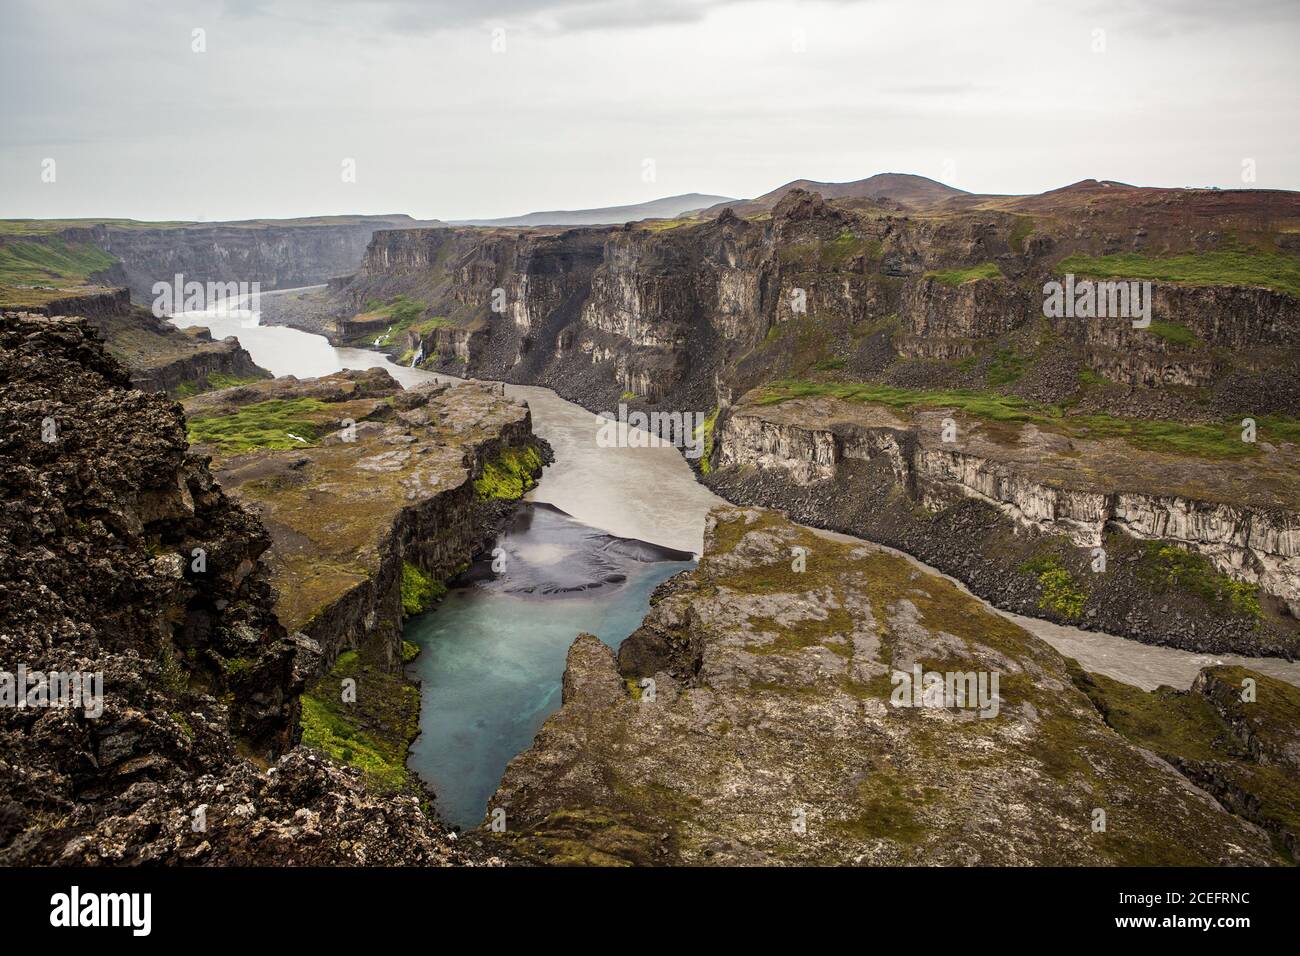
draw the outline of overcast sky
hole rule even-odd
[[[885,171],[917,172],[977,192],[1035,192],[1091,177],[1145,184],[1242,186],[1242,161],[1254,160],[1257,187],[1300,189],[1300,5],[1292,0],[980,0],[803,0],[459,0],[115,0],[0,0],[0,217],[116,216],[143,219],[219,219],[391,211],[444,220],[620,204],[694,191],[749,198],[797,177],[841,182]],[[41,181],[46,159],[54,159],[55,182]],[[345,160],[355,163],[355,182],[344,182]],[[203,30],[206,52],[195,52],[195,30]]]

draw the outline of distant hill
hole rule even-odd
[[[721,196],[691,193],[658,199],[638,204],[588,209],[541,211],[515,217],[454,221],[451,225],[513,227],[591,225],[612,225],[648,219],[673,219],[685,213],[719,204],[732,203],[738,201]]]
[[[839,183],[828,183],[803,179],[790,182],[753,199],[744,201],[726,201],[706,210],[704,214],[711,216],[730,206],[740,216],[752,215],[771,210],[781,198],[793,189],[802,189],[817,193],[828,199],[862,199],[876,201],[891,200],[906,207],[916,208],[932,206],[953,198],[969,194],[964,191],[919,175],[894,173],[881,173],[861,180]]]

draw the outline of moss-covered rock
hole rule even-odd
[[[1241,667],[1221,666],[1204,667],[1188,692],[1165,687],[1149,692],[1073,667],[1074,683],[1088,695],[1110,726],[1139,746],[1145,747],[1167,760],[1232,811],[1270,832],[1280,850],[1300,863],[1300,688]]]
[[[539,861],[560,863],[1197,865],[1282,862],[1277,850],[1257,828],[1195,790],[1183,775],[1106,724],[1059,653],[948,582],[867,543],[803,528],[770,511],[717,509],[710,518],[700,567],[661,586],[643,626],[615,654],[594,638],[581,637],[570,651],[562,708],[542,729],[533,748],[512,761],[491,806],[506,810],[508,830],[499,840]],[[900,674],[930,672],[997,676],[996,707],[949,699],[946,706],[899,706]]]
[[[505,448],[484,464],[481,475],[474,481],[475,490],[481,499],[493,498],[511,500],[522,498],[535,484],[543,465],[542,456],[535,446]]]

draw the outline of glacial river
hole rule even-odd
[[[527,500],[535,503],[494,543],[504,570],[473,575],[478,580],[452,591],[438,609],[409,621],[405,633],[424,650],[410,668],[422,684],[421,734],[412,748],[410,764],[434,789],[441,814],[454,825],[477,826],[510,758],[528,747],[546,717],[558,707],[566,651],[578,631],[590,631],[614,648],[640,624],[655,586],[694,563],[683,559],[702,550],[704,518],[711,507],[726,503],[702,486],[677,450],[648,437],[645,447],[597,447],[597,417],[546,388],[506,385],[506,392],[529,402],[535,432],[551,444],[557,456]],[[1150,646],[1113,636],[998,611],[1090,670],[1148,689],[1164,684],[1185,689],[1203,665],[1238,662],[1300,686],[1300,664],[1276,659],[1200,654]],[[404,386],[457,378],[399,366],[374,350],[332,347],[324,337],[282,327],[261,326],[255,313],[179,313],[173,323],[208,326],[216,338],[235,334],[257,364],[277,375],[318,376],[344,369],[386,368]],[[940,573],[910,558],[919,568]]]

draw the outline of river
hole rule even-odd
[[[511,562],[502,582],[489,575],[466,587],[454,589],[438,609],[409,621],[406,636],[424,649],[410,669],[422,682],[421,735],[412,748],[410,765],[434,789],[441,814],[454,825],[477,826],[509,759],[527,747],[545,718],[558,707],[565,652],[578,631],[588,630],[615,647],[640,624],[655,586],[692,563],[662,555],[628,557],[629,549],[611,536],[699,554],[707,510],[724,502],[699,483],[679,452],[649,436],[643,447],[597,447],[595,415],[541,387],[506,385],[507,393],[529,401],[535,432],[550,443],[557,456],[527,500],[552,506],[572,518],[520,521],[497,541]],[[1160,685],[1187,688],[1202,666],[1236,662],[1300,686],[1300,663],[1276,659],[1202,654],[1145,645],[1119,637],[1001,612],[1087,669],[1149,690]],[[404,387],[430,381],[460,381],[449,376],[398,366],[383,354],[365,349],[334,348],[324,337],[284,327],[261,326],[254,312],[182,313],[172,318],[178,326],[206,325],[217,338],[235,334],[257,364],[277,375],[318,376],[344,369],[386,368]],[[512,589],[510,580],[539,578],[598,553],[618,566],[602,586],[580,590]],[[941,573],[908,556],[919,568]],[[300,290],[262,293],[263,298]]]

